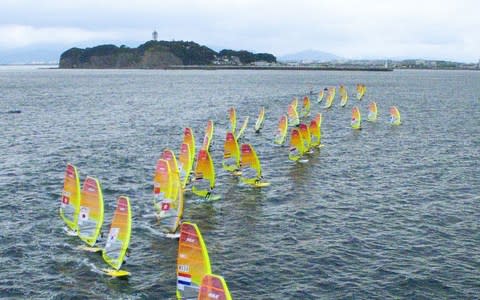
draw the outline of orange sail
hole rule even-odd
[[[367,117],[367,121],[374,122],[377,120],[377,106],[376,102],[371,102],[368,107],[369,112],[368,113]]]
[[[227,132],[224,145],[224,154],[222,164],[223,169],[230,172],[237,172],[240,168],[240,153],[238,144],[234,134],[231,132]]]
[[[78,227],[78,218],[80,206],[80,186],[79,179],[76,167],[71,164],[67,164],[67,165],[64,177],[64,185],[62,193],[60,211],[60,215],[67,225],[71,230],[76,231]]]
[[[310,123],[309,128],[311,136],[311,147],[317,147],[321,145],[321,132],[320,128],[317,124],[316,120],[312,120]]]
[[[288,125],[291,126],[297,126],[300,122],[298,113],[296,108],[294,105],[290,104],[288,107],[287,113],[288,115]]]
[[[191,163],[193,165],[195,157],[196,151],[195,146],[195,142],[194,135],[192,129],[187,127],[187,128],[184,129],[184,135],[182,143],[184,143],[188,144],[190,153]]]
[[[311,137],[310,133],[309,128],[306,124],[301,123],[299,126],[299,130],[302,137],[302,139],[304,143],[304,151],[307,152],[310,150],[311,144]]]
[[[189,182],[189,180],[193,165],[193,160],[190,155],[191,155],[189,148],[189,144],[183,143],[180,148],[180,152],[178,162],[180,181],[182,187],[184,190],[186,186]]]
[[[389,110],[390,114],[390,124],[395,125],[399,125],[401,124],[401,120],[400,113],[397,107],[395,106],[391,106]]]
[[[310,113],[311,104],[310,99],[308,96],[305,96],[303,99],[302,105],[302,109],[300,113],[301,117],[305,117],[309,115]]]
[[[242,173],[241,178],[242,182],[252,185],[260,181],[262,177],[261,168],[260,162],[256,153],[252,145],[248,144],[241,144],[241,153],[240,164]]]
[[[199,295],[201,283],[204,276],[211,273],[211,269],[209,255],[201,233],[196,224],[185,222],[181,226],[178,248],[177,265],[177,290],[176,294],[178,299],[196,299]]]
[[[202,145],[202,149],[209,150],[212,141],[214,129],[213,121],[212,120],[208,120],[204,138]]]
[[[100,233],[104,218],[104,207],[102,191],[98,179],[91,177],[87,177],[84,182],[81,194],[80,207],[80,212],[78,220],[78,234],[81,239],[90,246],[94,246],[100,234]]]
[[[235,133],[237,121],[236,115],[236,111],[234,107],[231,107],[228,111],[229,120],[231,129],[231,132]]]
[[[288,129],[288,119],[287,115],[282,115],[279,121],[277,129],[274,140],[275,143],[279,145],[282,145],[285,141]]]
[[[361,129],[361,116],[359,108],[356,106],[352,108],[352,112],[351,127],[354,129]]]
[[[322,115],[319,111],[319,113],[317,113],[314,119],[316,122],[319,128],[321,128],[322,122],[323,120]]]
[[[300,133],[299,129],[295,128],[293,128],[291,132],[290,141],[290,148],[289,159],[295,161],[299,160],[304,154],[305,153],[304,144],[301,133]]]
[[[198,300],[232,300],[228,287],[223,277],[216,275],[210,274],[206,274],[203,278],[201,285],[200,290],[198,297]]]
[[[208,197],[215,186],[215,171],[212,159],[208,151],[202,148],[198,153],[196,166],[194,172],[194,177],[192,189],[192,192],[197,195],[203,197]]]

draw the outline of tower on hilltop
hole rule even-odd
[[[157,41],[158,39],[158,34],[156,30],[154,30],[152,34],[152,39],[153,41]]]

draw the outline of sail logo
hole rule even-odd
[[[178,265],[178,271],[181,272],[186,273],[184,272],[188,273],[189,271],[189,265]]]
[[[219,299],[220,295],[217,294],[213,292],[209,292],[208,294],[208,298],[211,299]]]
[[[161,209],[162,211],[166,211],[170,210],[170,203],[166,202],[162,203]]]
[[[62,197],[62,204],[66,205],[69,204],[69,197],[65,195]]]

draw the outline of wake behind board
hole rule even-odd
[[[100,270],[102,274],[104,274],[112,277],[119,278],[126,277],[131,275],[130,272],[122,270],[118,270],[105,268]]]
[[[251,186],[258,187],[266,187],[271,185],[271,183],[269,182],[259,182],[255,183]]]
[[[164,232],[160,233],[161,236],[167,238],[174,239],[178,239],[180,237],[180,233],[162,233]]]
[[[195,202],[200,203],[205,203],[217,201],[221,199],[221,195],[210,195],[210,196],[202,198],[198,198]]]
[[[66,234],[66,235],[71,236],[78,236],[78,232],[70,229],[67,227],[63,227],[63,229]]]
[[[96,253],[100,252],[104,249],[100,247],[91,247],[83,245],[80,246],[78,246],[77,249],[89,252]]]

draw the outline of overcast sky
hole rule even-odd
[[[279,56],[309,49],[328,52],[347,58],[416,58],[443,59],[477,63],[480,57],[480,0],[377,0],[310,0],[280,1],[227,0],[223,1],[145,0],[122,1],[117,0],[0,0],[0,50],[28,47],[42,47],[53,45],[69,47],[78,46],[94,46],[101,43],[125,44],[135,46],[151,38],[151,32],[156,29],[161,40],[190,40],[213,47],[244,49],[260,52],[269,52]]]

